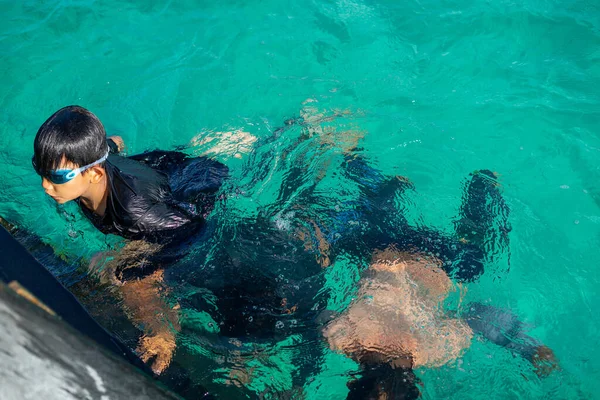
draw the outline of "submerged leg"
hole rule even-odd
[[[511,229],[508,219],[509,209],[500,191],[496,176],[493,172],[486,170],[481,170],[471,174],[471,180],[466,184],[458,217],[454,223],[455,231],[455,236],[436,239],[440,253],[447,262],[445,266],[446,271],[459,281],[472,281],[478,278],[484,271],[484,264],[501,256],[508,250],[509,240],[508,235]],[[429,236],[433,236],[430,231]]]
[[[362,257],[365,253],[369,253],[374,249],[382,249],[397,242],[408,229],[406,220],[402,209],[397,207],[396,197],[414,189],[413,185],[408,179],[398,176],[390,177],[385,175],[369,164],[363,156],[355,154],[346,154],[342,167],[343,174],[359,188],[359,197],[346,206],[346,210],[334,213],[333,222],[340,237],[336,246],[336,253],[341,251],[351,254],[356,254]]]
[[[464,319],[474,332],[481,335],[490,341],[500,346],[505,347],[515,352],[533,364],[536,373],[540,376],[548,376],[553,370],[558,369],[558,362],[552,350],[548,347],[544,345],[538,340],[526,334],[526,327],[517,317],[509,311],[497,308],[492,306],[479,303],[472,303],[466,306],[466,312],[462,314],[462,318]]]
[[[502,196],[496,174],[488,170],[481,170],[473,173],[471,179],[466,186],[458,217],[454,224],[457,237],[463,242],[475,245],[482,249],[486,256],[492,257],[508,249],[509,239],[508,235],[511,229],[508,219],[510,211],[508,206]]]

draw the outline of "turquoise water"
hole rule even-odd
[[[51,244],[66,262],[52,272],[69,283],[75,270],[108,244],[72,207],[57,209],[44,194],[30,165],[33,138],[40,124],[57,108],[78,103],[99,115],[109,134],[122,135],[131,153],[183,145],[197,155],[219,144],[215,157],[229,166],[233,177],[227,189],[241,188],[216,215],[232,224],[280,206],[276,200],[285,176],[284,151],[290,147],[293,135],[267,140],[284,119],[303,113],[333,115],[338,109],[351,114],[327,123],[338,131],[361,132],[360,146],[373,165],[386,174],[407,176],[418,189],[405,206],[411,221],[449,231],[461,198],[461,185],[470,172],[484,167],[498,172],[511,213],[510,260],[489,268],[479,282],[468,285],[467,300],[487,301],[513,310],[521,319],[535,327],[531,333],[555,351],[562,369],[540,380],[531,367],[502,348],[477,340],[458,362],[441,368],[416,371],[424,383],[423,398],[593,398],[600,389],[600,334],[597,248],[600,243],[600,137],[597,132],[600,121],[600,4],[589,1],[404,1],[317,1],[291,3],[271,1],[222,1],[211,5],[188,1],[131,4],[85,1],[1,2],[0,53],[0,100],[2,108],[0,128],[0,215]],[[269,347],[262,358],[244,361],[255,372],[245,396],[267,393],[266,398],[344,398],[349,374],[358,369],[355,363],[341,355],[326,351],[319,366],[296,388],[298,369],[293,360],[302,352],[302,335],[292,335]],[[326,173],[319,189],[332,203],[351,196],[336,184],[335,161],[341,157],[343,140],[334,136],[326,150],[294,155],[296,162],[307,163],[307,180]],[[325,274],[335,307],[346,305],[358,266],[341,260]],[[190,361],[198,382],[227,390],[228,361],[208,372],[200,370],[211,346],[188,342],[200,361]],[[256,139],[240,144],[240,136],[219,134],[239,130]],[[273,174],[258,175],[262,168],[272,169]],[[205,323],[200,314],[193,324]]]

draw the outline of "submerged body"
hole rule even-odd
[[[473,334],[469,326],[460,319],[451,317],[444,311],[443,304],[448,294],[453,288],[452,282],[441,268],[439,260],[420,254],[401,253],[389,248],[387,251],[375,255],[373,262],[362,279],[355,300],[347,310],[328,325],[323,333],[332,349],[346,353],[359,362],[365,364],[387,363],[400,368],[439,367],[457,358],[468,347]]]
[[[377,177],[362,186],[370,199],[384,205],[370,204],[361,207],[366,221],[375,221],[376,225],[360,237],[362,252],[369,248],[373,255],[369,266],[363,273],[355,299],[344,312],[337,316],[324,328],[323,333],[331,348],[346,354],[361,364],[363,371],[362,378],[348,384],[351,390],[348,399],[413,399],[419,397],[418,380],[412,372],[413,368],[422,367],[435,368],[454,361],[469,347],[474,336],[479,335],[514,352],[532,363],[537,374],[543,377],[558,367],[553,351],[526,334],[523,326],[513,314],[488,305],[472,303],[465,306],[466,312],[445,309],[444,302],[449,292],[462,283],[475,281],[483,272],[486,264],[508,251],[508,209],[501,195],[495,173],[486,170],[476,171],[466,185],[458,217],[454,223],[455,233],[448,235],[427,227],[410,227],[401,217],[396,219],[396,227],[390,226],[380,211],[388,209],[394,194],[412,187],[404,180],[386,180],[372,173],[362,159],[352,160],[357,168],[348,170],[353,178],[360,182],[368,175]]]
[[[421,367],[436,368],[457,360],[470,346],[474,336],[479,335],[495,344],[506,348],[533,364],[535,372],[541,377],[546,376],[559,366],[552,350],[527,334],[525,327],[514,314],[489,305],[471,303],[464,306],[464,312],[445,309],[444,302],[448,293],[454,289],[454,285],[445,272],[441,269],[439,260],[419,253],[401,253],[392,248],[375,254],[373,262],[365,272],[354,300],[344,312],[335,318],[324,328],[323,333],[331,349],[344,353],[361,364],[366,372],[362,379],[350,386],[356,391],[350,398],[418,398],[417,380],[409,370]],[[395,383],[395,389],[386,386],[385,381],[397,379],[405,385]]]

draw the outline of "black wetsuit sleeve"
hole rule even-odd
[[[109,149],[109,153],[112,154],[118,155],[120,153],[119,150],[118,146],[112,139],[108,138],[107,137],[107,142]]]
[[[142,216],[138,219],[130,230],[133,232],[139,232],[146,239],[163,243],[167,240],[171,239],[188,237],[196,231],[201,226],[202,220],[199,218],[194,218],[174,204],[164,203],[157,203],[149,207]]]
[[[202,216],[195,213],[192,206],[188,209],[181,203],[174,199],[168,183],[168,177],[164,174],[137,162],[123,157],[111,156],[107,168],[110,178],[110,195],[105,218],[95,226],[105,233],[113,233],[132,240],[146,240],[163,243],[176,235],[189,236],[190,231],[195,232],[195,228],[202,220]]]

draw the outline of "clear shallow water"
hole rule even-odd
[[[416,371],[424,383],[424,398],[592,398],[600,389],[598,290],[597,248],[600,241],[599,103],[600,65],[600,9],[597,3],[581,1],[484,2],[306,2],[288,5],[278,1],[244,2],[226,1],[210,6],[185,1],[159,5],[81,2],[1,2],[0,54],[2,115],[0,126],[1,216],[35,233],[58,250],[67,263],[47,263],[69,285],[79,278],[72,272],[108,245],[70,206],[59,212],[43,193],[30,165],[33,138],[39,125],[55,110],[67,104],[80,104],[97,113],[110,133],[124,136],[131,153],[190,144],[214,137],[213,142],[190,148],[197,154],[218,143],[227,148],[215,156],[230,167],[233,177],[227,188],[234,196],[212,216],[230,230],[262,212],[291,208],[277,202],[287,166],[282,158],[298,131],[271,141],[271,133],[286,118],[300,114],[308,98],[316,113],[350,109],[353,115],[330,122],[337,130],[363,131],[362,152],[384,174],[407,176],[418,189],[403,206],[413,222],[449,231],[461,199],[461,184],[470,172],[484,167],[500,173],[505,197],[511,208],[511,266],[500,265],[468,288],[467,300],[487,301],[511,309],[534,327],[533,334],[556,351],[562,370],[540,381],[526,364],[499,347],[477,340],[458,362],[439,369]],[[356,370],[356,364],[340,355],[325,351],[319,366],[307,373],[293,362],[302,357],[302,336],[289,335],[268,346],[260,359],[248,357],[242,367],[255,366],[249,392],[225,385],[232,363],[214,361],[210,336],[201,332],[181,340],[190,341],[187,365],[197,380],[237,397],[265,391],[299,393],[314,399],[343,397],[349,373]],[[309,206],[316,212],[353,197],[353,189],[344,190],[335,174],[343,145],[334,139],[336,146],[292,154],[292,161],[307,163],[306,182],[327,171],[319,187],[324,203]],[[347,259],[324,273],[333,308],[347,304],[359,266]],[[237,140],[216,133],[241,129],[256,137],[250,157]],[[197,254],[201,254],[220,238],[220,230]],[[201,315],[191,324],[203,324]]]

